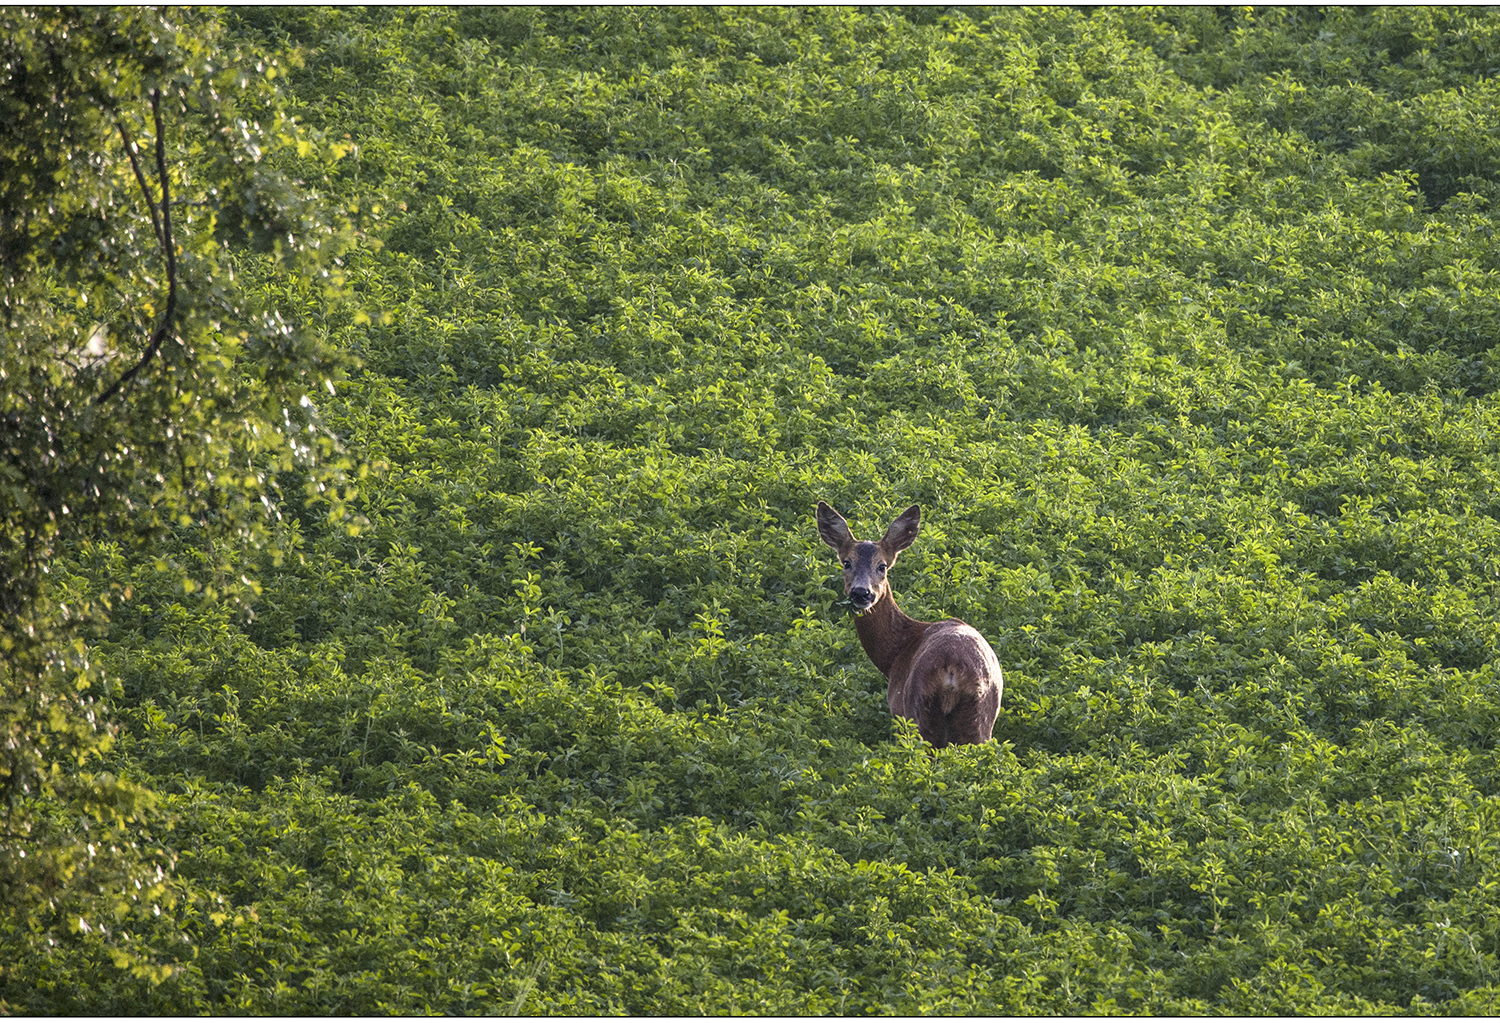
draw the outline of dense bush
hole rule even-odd
[[[173,976],[156,986],[106,968],[87,934],[3,974],[6,1004],[30,1012],[522,1012],[1481,1013],[1500,991],[1497,612],[1500,607],[1500,279],[1494,230],[1496,17],[1480,9],[1264,10],[470,9],[233,11],[230,30],[263,46],[302,48],[292,90],[310,127],[349,146],[332,184],[382,243],[352,254],[347,277],[371,323],[324,322],[361,367],[321,412],[368,471],[357,535],[289,502],[280,564],[260,564],[261,595],[247,611],[160,586],[145,559],[101,539],[68,564],[80,587],[130,579],[134,588],[101,648],[125,731],[118,768],[163,793],[182,893],[152,940]],[[996,646],[1008,683],[994,744],[932,752],[884,708],[884,682],[856,644],[810,513],[823,497],[871,532],[912,501],[924,505],[924,532],[895,575],[907,611],[969,620]]]
[[[114,597],[130,595],[128,579],[72,580],[54,564],[94,537],[148,549],[192,529],[196,551],[186,564],[159,548],[145,555],[186,589],[216,600],[254,593],[244,565],[247,550],[270,550],[282,483],[301,482],[308,497],[338,507],[345,495],[336,437],[320,429],[306,394],[331,389],[348,359],[330,341],[324,324],[341,296],[337,256],[357,238],[314,191],[322,169],[342,152],[289,117],[277,81],[281,59],[228,32],[212,10],[7,6],[0,14],[0,518],[0,965],[0,972],[69,933],[94,933],[115,963],[147,977],[162,975],[153,953],[137,954],[132,918],[171,906],[170,849],[140,840],[139,826],[157,805],[153,793],[106,763],[117,725],[100,713],[98,663],[87,643],[103,629]],[[306,323],[287,296],[317,294],[317,325]]]

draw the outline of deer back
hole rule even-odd
[[[888,594],[875,607],[856,619],[856,631],[870,659],[888,678],[887,700],[892,714],[916,721],[923,737],[938,748],[954,743],[976,743],[990,740],[998,713],[1003,687],[1001,668],[992,647],[975,628],[957,619],[922,623],[903,614]]]

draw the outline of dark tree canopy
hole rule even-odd
[[[153,801],[146,790],[96,770],[111,737],[87,694],[98,682],[85,656],[84,629],[107,612],[108,599],[81,599],[50,571],[58,552],[93,537],[140,541],[173,533],[196,537],[194,559],[163,560],[188,589],[203,586],[231,595],[246,586],[236,551],[265,542],[276,513],[277,474],[318,464],[325,467],[300,477],[325,490],[338,472],[331,439],[317,426],[312,394],[331,389],[341,363],[298,309],[339,290],[337,259],[349,232],[325,218],[299,172],[339,158],[341,151],[302,131],[284,112],[277,88],[282,65],[225,38],[213,14],[192,10],[6,8],[0,19],[0,309],[5,320],[0,362],[0,721],[5,733],[0,760],[0,941],[61,927],[90,929],[88,903],[145,876],[148,896],[162,899],[162,851],[136,850],[128,827]]]

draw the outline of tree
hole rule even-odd
[[[171,854],[136,841],[155,799],[145,788],[100,769],[113,737],[91,696],[99,681],[86,656],[88,631],[107,617],[111,594],[91,598],[55,577],[57,557],[89,537],[154,543],[171,533],[190,534],[207,560],[165,563],[184,586],[233,595],[253,586],[240,569],[239,551],[268,544],[278,505],[278,481],[293,469],[312,491],[337,504],[344,498],[334,441],[318,426],[311,391],[332,387],[342,363],[310,313],[341,293],[338,260],[353,234],[321,212],[318,197],[299,179],[343,155],[288,117],[277,90],[284,63],[228,39],[213,15],[198,10],[6,9],[0,13],[0,257],[0,610],[0,948],[70,930],[103,935],[166,891],[163,867]],[[154,970],[120,938],[116,961]]]

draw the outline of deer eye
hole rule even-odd
[[[878,570],[883,574],[885,573],[887,566],[883,563],[878,566]]]
[[[842,563],[843,568],[847,569],[851,568],[851,560],[843,560]]]

